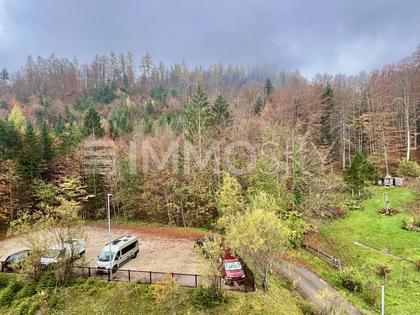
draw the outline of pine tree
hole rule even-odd
[[[266,81],[264,88],[265,97],[265,101],[268,101],[270,98],[272,94],[274,88],[272,83],[270,79],[268,78]]]
[[[29,122],[26,127],[25,134],[23,141],[21,150],[18,157],[18,165],[17,169],[18,173],[25,183],[32,184],[34,180],[40,178],[42,170],[42,150],[34,129],[31,123]]]
[[[52,160],[54,156],[54,152],[52,139],[50,133],[49,125],[48,125],[47,121],[44,120],[41,126],[40,139],[42,147],[42,156],[44,161],[48,162]]]
[[[361,153],[357,153],[352,160],[351,164],[346,168],[343,175],[345,181],[353,192],[361,192],[365,187],[368,182],[373,182],[378,179],[378,174],[373,164],[364,158],[364,157]]]
[[[0,80],[6,81],[9,80],[9,74],[6,68],[3,68],[1,72],[0,73]]]
[[[26,125],[26,119],[19,107],[16,105],[14,105],[8,117],[8,120],[18,131],[23,133],[25,129]]]
[[[54,127],[54,131],[56,135],[62,135],[65,129],[64,119],[63,118],[61,114],[59,114],[56,120],[56,122]]]
[[[199,86],[196,92],[193,96],[192,100],[185,110],[184,117],[184,125],[185,129],[186,137],[191,143],[198,143],[201,149],[201,147],[206,129],[211,125],[212,119],[212,114],[211,110],[207,96],[204,92],[200,86]]]
[[[43,175],[42,173],[44,179],[48,179],[50,177],[51,173],[51,161],[52,161],[55,154],[53,146],[53,142],[51,136],[49,126],[46,120],[44,120],[41,125],[40,136],[40,142],[42,149],[42,157],[44,164],[44,170]]]
[[[148,100],[145,111],[146,118],[152,117],[154,113],[154,109],[153,104],[151,100]]]
[[[303,196],[302,177],[302,170],[300,154],[297,150],[293,152],[294,164],[294,170],[293,174],[294,182],[294,203],[297,207],[298,206],[302,203]]]
[[[326,145],[332,145],[332,124],[331,117],[333,112],[334,106],[334,94],[331,86],[328,82],[321,97],[321,103],[324,105],[323,114],[320,121],[321,125],[322,143]]]
[[[230,121],[231,117],[230,107],[229,104],[224,97],[220,94],[216,98],[211,109],[212,111],[213,119],[214,123],[223,126],[225,125]]]
[[[259,96],[256,101],[253,108],[253,111],[255,115],[258,115],[261,111],[264,105],[262,98]]]
[[[21,145],[21,137],[19,133],[13,124],[5,120],[0,120],[0,159],[14,159],[17,155],[20,149]]]
[[[83,126],[85,136],[93,135],[96,137],[103,137],[105,133],[104,130],[101,125],[100,117],[96,109],[92,107],[90,107],[87,112],[84,119],[84,128]]]

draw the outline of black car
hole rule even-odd
[[[18,252],[17,252],[8,256],[4,262],[3,264],[3,268],[8,271],[14,271],[19,268],[19,264],[26,258],[30,255],[30,250],[23,250]]]

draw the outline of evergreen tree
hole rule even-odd
[[[49,125],[48,125],[47,121],[44,120],[41,126],[40,139],[42,147],[42,156],[44,161],[48,162],[52,160],[54,156],[54,152],[52,139],[50,133]]]
[[[231,117],[230,107],[229,104],[224,97],[220,94],[216,97],[216,98],[211,109],[212,111],[213,119],[215,123],[221,126],[225,125],[230,121]]]
[[[206,129],[211,125],[212,119],[212,114],[211,110],[207,96],[200,86],[199,86],[190,103],[185,109],[184,118],[184,125],[186,137],[191,143],[198,143],[201,149],[201,147]]]
[[[110,132],[112,137],[118,137],[124,134],[127,134],[132,132],[133,131],[133,127],[130,121],[130,114],[128,106],[125,104],[120,104],[115,108],[109,121],[110,127]]]
[[[40,178],[42,170],[42,150],[34,129],[31,123],[29,122],[26,127],[25,134],[23,141],[21,150],[18,157],[18,165],[17,169],[18,173],[25,183],[32,184],[34,180]]]
[[[332,121],[331,121],[334,105],[334,94],[331,86],[328,82],[321,97],[321,103],[324,105],[323,114],[320,121],[321,125],[322,143],[326,145],[332,145]]]
[[[364,158],[364,157],[361,153],[357,153],[352,160],[351,164],[346,168],[343,175],[345,181],[353,192],[361,192],[369,182],[373,182],[377,180],[378,174],[373,164]]]
[[[262,98],[259,96],[256,101],[253,108],[253,111],[255,115],[258,115],[261,111],[264,105]]]
[[[294,190],[293,188],[294,196],[294,203],[297,207],[298,206],[302,203],[303,194],[302,179],[302,170],[300,154],[297,150],[293,152],[294,164],[294,170],[293,174],[294,182]]]
[[[64,131],[65,127],[64,122],[64,120],[61,114],[59,114],[56,120],[56,122],[54,126],[54,131],[56,135],[62,135]]]
[[[96,109],[92,107],[90,107],[87,112],[84,119],[84,128],[83,126],[85,136],[93,135],[96,137],[103,137],[105,133],[104,130],[101,125],[100,117]]]
[[[20,149],[21,145],[21,138],[19,133],[16,129],[14,125],[9,122],[5,120],[0,120],[0,159],[14,159],[17,155]]]
[[[272,83],[270,79],[268,78],[266,81],[264,88],[265,98],[265,99],[267,102],[270,98],[272,94],[274,88]]]
[[[0,73],[0,80],[6,81],[9,80],[9,74],[6,68],[3,68],[1,72]]]
[[[152,117],[154,113],[154,109],[153,104],[151,100],[148,100],[145,111],[145,114],[147,118]]]
[[[52,161],[55,154],[53,146],[53,141],[50,133],[50,129],[48,124],[46,120],[44,120],[41,125],[40,136],[40,142],[42,149],[42,157],[44,165],[43,178],[45,179],[49,179],[51,174],[51,161]]]
[[[26,119],[24,115],[22,113],[20,109],[17,105],[15,105],[10,113],[8,117],[9,122],[16,128],[16,130],[23,133],[25,129],[26,125]]]
[[[87,219],[96,219],[105,217],[105,210],[106,202],[105,204],[106,195],[105,190],[106,192],[106,187],[105,183],[104,176],[97,173],[98,172],[94,172],[87,177],[87,185],[86,189],[88,193],[91,197],[87,201],[85,214]]]

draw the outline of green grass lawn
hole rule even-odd
[[[180,288],[172,285],[141,285],[133,283],[109,283],[104,281],[92,279],[74,279],[65,287],[55,287],[54,278],[45,277],[35,284],[25,284],[18,281],[15,275],[0,274],[0,314],[11,315],[22,314],[63,314],[67,315],[76,314],[108,315],[163,314],[253,314],[300,315],[307,314],[308,307],[297,293],[289,289],[287,284],[278,280],[273,280],[271,290],[267,293],[260,291],[253,293],[246,293],[225,292],[225,301],[217,305],[211,306],[203,302],[206,298],[197,299],[197,290]]]
[[[416,269],[414,264],[407,261],[402,261],[384,254],[385,252],[412,261],[420,259],[420,233],[407,231],[402,228],[404,218],[408,215],[405,211],[407,205],[415,200],[416,194],[405,188],[374,188],[372,197],[363,203],[363,210],[351,211],[346,218],[335,220],[322,227],[317,238],[322,248],[326,251],[341,259],[345,266],[352,266],[359,270],[365,281],[371,281],[378,284],[386,284],[386,309],[388,314],[398,314],[411,315],[420,314],[420,274]],[[310,254],[300,251],[291,252],[292,257],[303,261],[326,280],[339,289],[338,272]],[[375,307],[370,306],[365,300],[362,293],[350,293],[342,289],[343,294],[349,298],[353,303],[367,313],[376,313]],[[381,216],[376,213],[383,208],[383,192],[387,192],[390,203],[390,207],[400,209],[401,213],[395,216]],[[391,269],[391,274],[387,280],[378,277],[377,270],[379,264],[387,264]],[[363,243],[384,253],[356,246],[354,242]]]

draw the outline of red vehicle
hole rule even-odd
[[[236,283],[240,284],[241,283],[245,280],[246,276],[242,265],[239,259],[231,254],[227,253],[225,253],[222,257],[222,269],[223,277],[225,280],[227,284],[231,284]]]

